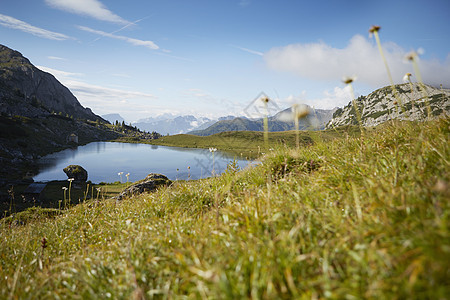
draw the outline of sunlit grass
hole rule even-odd
[[[231,155],[240,158],[257,158],[265,150],[265,145],[264,132],[248,131],[232,131],[215,134],[210,136],[198,136],[186,134],[181,134],[170,136],[166,136],[156,140],[153,140],[149,143],[157,145],[206,149],[213,147],[223,152],[229,153]],[[268,142],[271,148],[275,148],[296,147],[298,137],[299,141],[299,145],[303,146],[311,144],[316,140],[329,141],[341,136],[343,134],[348,134],[352,136],[358,135],[358,129],[352,126],[348,126],[339,129],[338,131],[333,130],[321,131],[296,131],[296,130],[280,132],[268,132],[267,135]]]
[[[3,221],[0,228],[0,294],[16,298],[135,298],[274,299],[278,298],[387,299],[445,299],[449,293],[448,272],[450,268],[449,199],[449,119],[420,123],[389,123],[365,133],[363,149],[359,137],[326,140],[316,138],[313,145],[299,148],[279,148],[266,155],[259,166],[241,171],[231,166],[220,176],[189,182],[179,181],[154,193],[134,197],[120,201],[92,199],[51,216],[39,216],[23,225]],[[292,136],[295,146],[295,132]]]

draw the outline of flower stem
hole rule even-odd
[[[264,139],[266,151],[267,152],[269,147],[268,138],[268,107],[267,102],[264,102],[265,113],[264,120]]]
[[[390,82],[391,88],[398,103],[397,110],[397,115],[398,113],[398,106],[400,106],[403,110],[403,106],[397,90],[395,87],[390,70],[381,45],[380,39],[378,33],[378,31],[374,31],[373,33],[375,37],[378,48],[383,61],[386,69],[387,71],[388,77]]]
[[[427,117],[430,118],[431,116],[431,110],[430,105],[428,99],[428,94],[426,90],[425,86],[422,80],[421,74],[418,66],[417,59],[415,55],[413,55],[412,58],[412,62],[415,74],[421,88],[423,96],[424,99],[427,107]]]

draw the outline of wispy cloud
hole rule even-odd
[[[55,76],[58,80],[62,81],[65,79],[73,77],[81,77],[85,75],[86,74],[80,73],[76,73],[58,70],[50,68],[43,66],[35,66],[39,69],[43,71],[51,74]]]
[[[119,112],[123,115],[130,116],[139,116],[144,117],[150,114],[157,103],[155,101],[149,102],[149,100],[157,100],[156,96],[152,94],[118,88],[112,88],[83,82],[82,78],[86,74],[63,71],[41,66],[36,66],[40,69],[52,74],[75,95],[82,105],[89,107],[97,114]]]
[[[115,73],[116,74],[111,74],[112,76],[124,78],[131,78],[131,76],[127,74],[123,74]]]
[[[341,49],[333,47],[322,42],[318,43],[304,44],[294,44],[272,49],[268,52],[264,54],[264,59],[269,67],[276,70],[292,72],[302,77],[310,79],[329,80],[338,80],[346,75],[357,75],[359,81],[370,85],[373,87],[388,85],[389,83],[385,67],[382,61],[376,45],[360,35],[356,35],[350,41],[347,47]],[[422,76],[426,83],[437,85],[441,83],[445,85],[450,85],[450,54],[444,62],[436,60],[421,60],[420,65]],[[393,77],[395,82],[401,83],[403,76],[406,72],[412,72],[412,66],[404,61],[404,57],[407,52],[396,44],[391,42],[383,45],[385,54]]]
[[[115,89],[96,85],[89,84],[81,81],[73,80],[65,80],[64,82],[70,90],[76,94],[86,96],[93,98],[101,98],[104,104],[107,102],[114,100],[120,100],[137,98],[156,99],[157,97],[151,94],[133,91],[128,91],[119,89]]]
[[[289,95],[287,98],[279,100],[279,104],[285,106],[291,106],[295,103],[299,103],[306,104],[310,106],[315,108],[326,109],[332,109],[336,107],[342,107],[346,105],[351,101],[352,97],[351,91],[349,86],[342,87],[335,87],[332,91],[327,90],[323,91],[321,96],[314,98],[307,97],[306,91],[304,91],[299,95]]]
[[[53,56],[47,56],[48,59],[55,60],[65,60],[67,59],[59,57]]]
[[[53,75],[73,92],[78,92],[91,95],[96,97],[101,96],[108,98],[133,98],[137,97],[152,98],[156,98],[155,96],[150,94],[139,92],[116,89],[99,86],[86,83],[75,78],[86,76],[82,73],[77,73],[58,70],[50,68],[43,66],[37,66],[39,69],[52,74]]]
[[[127,119],[131,121],[138,117],[142,118],[150,115],[155,112],[155,108],[159,102],[155,101],[159,98],[152,94],[135,91],[113,88],[90,84],[77,80],[65,80],[63,83],[70,89],[80,102],[83,105],[91,108],[96,114],[115,113],[119,113]]]
[[[240,6],[244,7],[250,5],[251,1],[252,0],[240,0],[239,3]]]
[[[106,6],[97,0],[45,0],[46,4],[54,8],[76,14],[88,16],[94,18],[98,20],[110,22],[118,24],[129,24],[130,22],[126,20],[114,13],[107,9]]]
[[[25,22],[6,15],[0,14],[0,25],[9,28],[19,30],[31,34],[35,36],[52,40],[64,40],[75,39],[68,36],[60,33],[54,32],[34,26],[29,24]]]
[[[155,50],[159,49],[159,46],[154,43],[155,42],[142,40],[119,35],[115,35],[115,34],[93,29],[85,26],[77,26],[79,29],[88,32],[96,34],[102,36],[124,41],[135,46],[143,46],[153,50]]]
[[[119,29],[112,32],[109,34],[114,34],[123,30],[131,26],[135,25],[140,22],[150,17],[148,16],[137,20],[133,22],[130,22],[124,26],[120,28]],[[96,41],[102,38],[101,37],[101,36],[97,38],[93,41]]]
[[[249,53],[254,54],[259,56],[263,56],[265,54],[262,52],[258,52],[260,51],[253,50],[246,48],[238,46],[232,45],[231,46],[233,47]]]
[[[190,62],[196,62],[192,59],[179,56],[178,56],[167,54],[172,52],[170,50],[162,49],[161,48],[161,52],[155,52],[155,54],[162,56],[168,57],[171,58],[178,60]]]

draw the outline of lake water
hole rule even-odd
[[[182,179],[196,179],[209,177],[223,172],[234,157],[218,151],[213,154],[207,149],[198,149],[158,146],[145,144],[116,143],[112,142],[94,142],[89,144],[75,148],[65,150],[42,157],[38,162],[40,173],[32,178],[36,181],[67,180],[67,176],[62,170],[67,166],[73,164],[82,166],[88,173],[88,179],[94,183],[119,181],[127,182],[126,174],[130,173],[128,181],[132,182],[143,179],[150,173],[159,173],[165,175],[171,180]],[[251,161],[237,159],[238,165],[242,168],[248,165]],[[117,174],[123,172],[122,176]]]

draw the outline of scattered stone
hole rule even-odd
[[[75,182],[86,182],[88,177],[88,174],[86,170],[82,167],[78,165],[70,165],[63,169],[64,173],[65,172],[69,179],[72,178],[73,178]]]
[[[31,184],[22,192],[23,198],[25,201],[30,202],[36,201],[40,202],[40,197],[42,192],[47,185],[47,183],[42,183],[36,182]]]
[[[164,175],[160,174],[150,173],[145,179],[125,189],[122,193],[115,197],[117,201],[118,200],[135,195],[141,194],[145,192],[151,192],[155,190],[160,186],[164,185],[168,185],[172,182]]]

